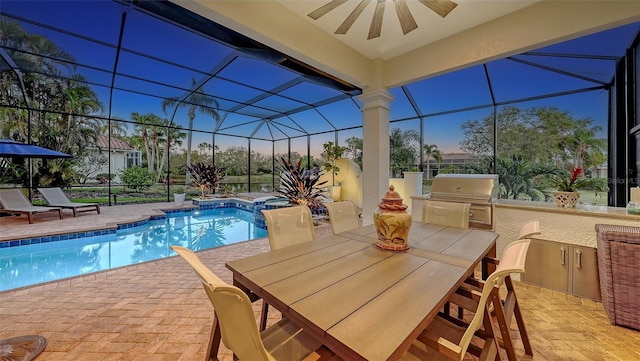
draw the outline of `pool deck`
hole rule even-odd
[[[46,336],[48,343],[45,351],[37,357],[37,361],[56,360],[164,360],[203,360],[212,318],[212,307],[192,269],[177,256],[118,268],[33,286],[0,292],[0,339],[30,334]],[[194,208],[189,201],[182,207],[176,207],[173,202],[108,206],[101,207],[101,215],[95,212],[83,212],[74,218],[70,210],[65,210],[62,221],[52,212],[35,215],[33,224],[28,223],[26,216],[0,217],[0,239],[21,239],[113,227],[117,224],[139,221],[154,215],[162,215],[161,210]],[[231,283],[231,273],[224,265],[227,261],[270,250],[267,237],[199,252],[200,258],[224,280]],[[329,224],[324,223],[316,227],[317,237],[323,237],[332,233]],[[231,352],[222,346],[220,360],[232,360]],[[272,322],[277,322],[279,315],[275,309],[269,313]],[[260,315],[261,306],[259,302],[253,305],[256,318]]]
[[[178,207],[172,202],[145,204],[138,204],[111,206],[102,206],[100,215],[96,211],[86,212],[80,212],[74,219],[72,210],[68,209],[63,210],[63,220],[59,219],[56,212],[36,213],[33,217],[33,224],[29,224],[26,215],[0,217],[0,241],[15,239],[21,239],[51,235],[79,232],[102,229],[115,228],[117,224],[128,223],[147,219],[151,216],[165,214],[160,210],[183,209],[189,209],[194,207],[189,200],[183,207]]]
[[[0,293],[0,339],[33,334],[45,336],[48,343],[43,353],[37,357],[36,361],[186,361],[203,359],[213,316],[211,304],[191,268],[176,256]],[[517,292],[534,350],[534,357],[525,355],[520,342],[516,342],[518,360],[640,360],[640,332],[611,325],[600,303],[517,282]],[[103,207],[102,214],[84,213],[75,218],[65,212],[65,219],[39,215],[30,226],[25,216],[0,218],[0,233],[6,238],[5,231],[24,238],[55,232],[72,232],[140,219],[167,207],[175,208],[172,202],[149,204]],[[269,250],[268,239],[262,238],[198,252],[203,262],[225,281],[232,282],[232,276],[224,263]],[[316,229],[318,238],[331,234],[329,224],[323,224]],[[231,352],[222,345],[220,361],[232,361]],[[270,324],[280,319],[277,310],[269,310]],[[261,300],[253,304],[256,322],[260,314]]]

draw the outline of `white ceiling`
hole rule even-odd
[[[409,9],[417,24],[417,28],[404,36],[392,0],[386,0],[381,37],[366,40],[377,2],[382,0],[348,0],[315,21],[307,15],[332,0],[171,0],[179,5],[219,24],[240,33],[329,75],[366,90],[390,88],[524,52],[640,20],[640,0],[604,0],[586,1],[564,0],[452,0],[459,4],[443,19],[418,0],[405,0]],[[360,3],[368,4],[345,35],[335,35],[335,31]]]
[[[417,0],[407,0],[407,5],[417,24],[418,28],[404,35],[401,28],[392,0],[387,0],[383,17],[381,37],[367,40],[370,25],[376,5],[376,0],[370,1],[366,7],[346,34],[334,34],[337,28],[358,5],[361,0],[349,0],[316,20],[306,15],[327,3],[331,0],[310,0],[304,1],[276,0],[283,6],[370,59],[379,58],[385,60],[434,42],[531,5],[540,0],[453,0],[458,4],[444,19]]]

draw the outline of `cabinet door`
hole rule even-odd
[[[567,292],[568,288],[569,252],[569,247],[568,245],[536,239],[532,239],[528,251],[525,267],[526,271],[523,277],[524,282],[535,284],[540,286],[546,288],[563,292]]]
[[[599,282],[597,255],[597,249],[589,247],[573,246],[571,248],[572,260],[571,264],[572,278],[572,289],[569,290],[572,294],[598,301],[601,301]]]

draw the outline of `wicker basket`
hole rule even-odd
[[[640,227],[598,224],[594,227],[597,235],[597,253],[601,293],[603,306],[612,324],[640,330]]]
[[[557,207],[561,207],[570,208],[576,207],[578,201],[579,195],[575,192],[566,192],[556,191],[552,193]]]

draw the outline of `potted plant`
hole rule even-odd
[[[340,170],[336,163],[341,158],[343,154],[347,149],[346,147],[342,147],[338,145],[331,141],[323,144],[324,151],[321,154],[325,161],[323,167],[326,172],[331,172],[332,176],[332,184],[329,188],[330,197],[335,201],[340,200],[341,194],[341,186],[335,184],[335,177]]]
[[[225,177],[224,173],[225,169],[214,164],[196,163],[191,164],[193,165],[187,166],[187,168],[193,177],[193,183],[200,188],[201,194],[201,198],[203,199],[208,198],[204,191],[206,190],[210,191],[215,188],[216,184]]]
[[[184,205],[185,199],[185,192],[183,188],[182,187],[178,187],[174,189],[174,201],[175,205],[179,207]]]
[[[308,169],[301,168],[301,159],[295,165],[281,157],[279,167],[281,172],[280,176],[281,184],[277,192],[288,199],[290,204],[295,205],[307,205],[313,211],[323,207],[320,197],[326,189],[323,185],[327,182],[325,181],[320,182],[320,172],[318,168]]]
[[[575,207],[578,201],[579,196],[578,189],[589,190],[593,190],[597,192],[605,192],[609,190],[604,179],[581,177],[583,170],[581,167],[573,167],[570,173],[562,170],[557,170],[549,174],[548,178],[551,183],[557,190],[552,192],[556,205],[560,207]]]

